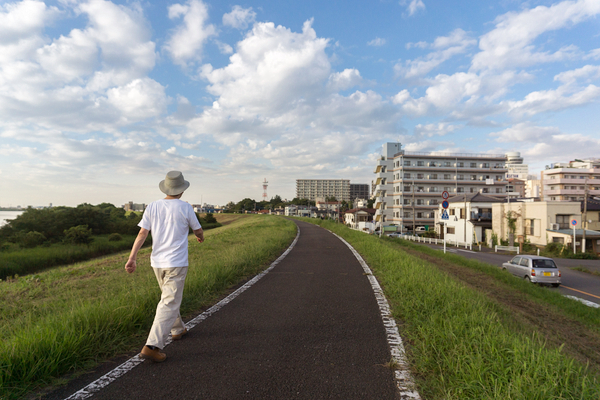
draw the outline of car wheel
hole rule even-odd
[[[524,279],[526,282],[530,282],[530,280],[529,276],[525,276]]]
[[[556,288],[560,286],[560,283],[552,283],[552,286]]]
[[[507,271],[507,268],[503,267],[502,270],[503,271]]]

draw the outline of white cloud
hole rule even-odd
[[[328,83],[328,88],[333,91],[336,92],[348,89],[358,85],[362,82],[362,78],[359,71],[355,69],[346,69],[341,72],[336,72],[330,75]]]
[[[586,65],[586,66],[579,68],[575,70],[567,71],[557,74],[554,78],[555,81],[559,81],[565,84],[570,85],[576,84],[579,80],[585,80],[589,82],[600,79],[600,66]]]
[[[422,58],[418,58],[414,60],[407,60],[404,64],[400,63],[396,64],[394,68],[397,74],[407,79],[424,76],[444,62],[456,55],[464,53],[468,50],[468,48],[475,45],[477,41],[471,38],[466,32],[461,29],[455,29],[449,36],[436,38],[432,44],[428,44],[424,42],[417,43],[413,47],[428,48],[433,48],[435,51]]]
[[[507,106],[509,113],[519,117],[526,116],[531,116],[542,113],[561,110],[587,104],[600,97],[600,87],[593,85],[589,85],[583,89],[573,92],[566,84],[554,90],[547,90],[531,92],[522,101],[509,101],[501,103]]]
[[[201,0],[189,0],[185,5],[179,4],[170,5],[168,9],[169,18],[173,20],[183,17],[183,21],[181,25],[175,29],[165,45],[164,49],[169,53],[175,64],[186,66],[192,62],[200,62],[202,59],[202,50],[205,43],[210,37],[216,35],[216,30],[214,26],[207,23],[209,17],[206,5]]]
[[[164,87],[152,79],[145,78],[135,80],[124,86],[108,90],[107,94],[108,102],[120,112],[125,122],[129,123],[153,117],[158,117],[166,110],[167,100],[164,90]]]
[[[245,9],[237,5],[233,7],[231,12],[223,15],[222,22],[223,20],[223,25],[232,27],[236,29],[244,30],[248,28],[248,26],[255,22],[256,14],[252,9],[252,7]]]
[[[455,125],[447,123],[441,122],[439,123],[435,123],[423,125],[424,124],[416,124],[414,131],[416,136],[424,136],[429,137],[440,136],[444,136],[462,128],[462,125]]]
[[[415,14],[420,10],[425,10],[425,5],[422,0],[410,0],[410,2],[407,1],[407,0],[403,0],[399,3],[403,6],[406,6],[409,16],[413,16]]]
[[[498,142],[503,143],[514,143],[529,142],[531,143],[544,142],[552,137],[561,133],[557,127],[541,127],[529,122],[523,122],[514,125],[504,130],[498,132],[490,133],[489,136],[493,138]]]
[[[379,47],[385,45],[386,41],[387,40],[378,37],[372,40],[367,43],[370,46]]]
[[[553,5],[549,7],[541,6],[519,12],[510,12],[497,18],[495,29],[482,36],[479,43],[481,52],[475,55],[472,61],[472,68],[475,70],[512,68],[529,66],[547,62],[558,61],[579,56],[579,50],[574,46],[566,46],[553,52],[549,51],[541,52],[536,50],[533,44],[534,40],[544,33],[568,27],[600,13],[600,2],[593,0],[580,0],[578,1],[564,1]]]

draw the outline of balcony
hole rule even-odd
[[[471,220],[480,221],[491,221],[492,219],[492,213],[487,212],[481,213],[479,213],[471,212]]]

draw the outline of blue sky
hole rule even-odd
[[[400,140],[405,150],[498,154],[519,150],[534,175],[550,163],[600,156],[599,118],[600,42],[600,1],[432,1],[428,0],[362,1],[178,1],[127,2],[61,0],[5,2],[0,3],[0,206],[59,204],[149,202],[161,196],[157,186],[168,170],[181,170],[191,186],[184,199],[194,203],[223,204],[248,197],[261,200],[263,178],[269,181],[268,195],[294,196],[296,178],[344,178],[356,183],[370,183],[382,143]]]

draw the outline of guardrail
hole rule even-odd
[[[505,246],[495,245],[495,252],[499,251],[497,250],[510,251],[516,251],[517,255],[519,254],[519,247],[513,246]]]

